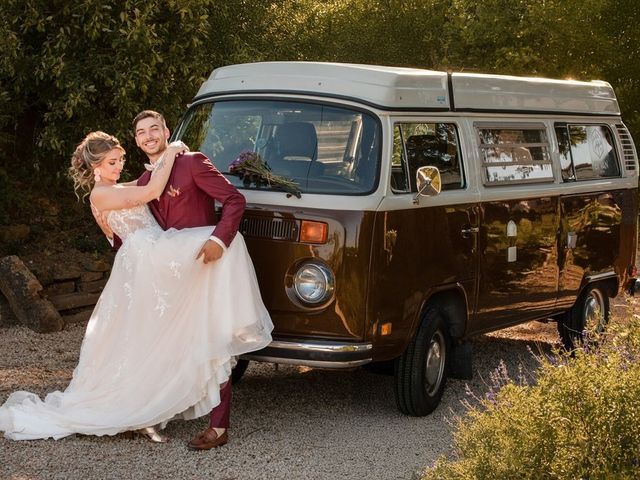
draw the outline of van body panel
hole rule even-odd
[[[478,291],[475,322],[469,329],[470,334],[485,331],[528,320],[543,318],[554,311],[558,285],[558,263],[557,234],[559,223],[558,198],[546,196],[521,200],[486,202],[481,203],[481,213],[479,241],[480,263],[478,279]]]
[[[249,204],[240,228],[253,261],[264,302],[275,321],[274,338],[284,337],[356,340],[361,341],[365,337],[366,295],[368,288],[369,256],[374,218],[373,212],[290,208],[281,207],[267,211]],[[334,272],[336,279],[335,295],[328,304],[315,307],[305,305],[292,294],[292,278],[300,264],[311,259],[320,260]],[[328,223],[327,243],[323,244],[311,244],[275,238],[265,231],[251,232],[246,220],[273,222],[309,220]]]
[[[585,285],[585,278],[609,272],[615,272],[620,287],[626,284],[630,266],[635,263],[636,225],[635,219],[629,218],[637,205],[637,193],[631,189],[618,191],[596,192],[589,194],[570,195],[561,197],[560,203],[562,223],[559,231],[560,271],[557,309],[565,309],[573,303],[580,290]]]
[[[374,350],[379,358],[392,358],[402,352],[417,326],[422,308],[431,295],[448,288],[461,288],[473,306],[475,292],[477,239],[475,233],[462,233],[477,224],[477,207],[475,203],[451,206],[411,207],[413,196],[403,195],[408,207],[403,210],[378,211],[375,222],[373,250],[371,266],[370,309],[373,313]],[[391,334],[384,336],[379,335],[379,326],[391,323]]]

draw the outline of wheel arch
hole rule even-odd
[[[466,330],[468,319],[468,299],[465,289],[459,284],[454,284],[434,290],[426,295],[418,311],[411,330],[411,339],[415,336],[424,316],[426,309],[431,306],[434,306],[440,310],[447,327],[449,335],[453,342],[464,337]]]

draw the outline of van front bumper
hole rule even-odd
[[[372,343],[352,343],[331,341],[309,340],[274,340],[268,346],[261,350],[242,355],[243,359],[265,362],[290,364],[320,368],[328,368],[335,369],[356,367],[372,361]]]

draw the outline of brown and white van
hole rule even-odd
[[[249,246],[265,302],[275,323],[274,343],[246,359],[329,368],[349,368],[369,363],[395,360],[395,387],[398,409],[409,415],[427,415],[438,405],[447,375],[469,375],[471,355],[468,339],[474,335],[532,320],[556,319],[564,343],[570,346],[590,323],[604,323],[609,312],[609,299],[634,286],[638,214],[638,159],[610,84],[600,81],[586,82],[444,72],[375,66],[300,62],[277,62],[236,65],[216,69],[202,86],[175,133],[194,150],[200,149],[224,172],[242,151],[256,151],[275,173],[296,181],[303,195],[299,197],[272,188],[247,186],[232,174],[228,179],[242,190],[249,203],[240,228]]]

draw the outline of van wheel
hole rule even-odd
[[[609,298],[605,289],[599,285],[589,285],[585,289],[579,296],[574,306],[559,319],[558,324],[558,330],[565,349],[570,350],[576,347],[582,337],[584,331],[593,332],[600,332],[604,330],[609,318]]]
[[[249,365],[249,360],[242,359],[238,359],[236,364],[232,370],[231,377],[232,385],[236,384],[240,381]]]
[[[418,332],[401,357],[396,360],[395,369],[395,395],[397,407],[402,413],[413,416],[424,416],[432,412],[440,402],[446,381],[447,367],[450,350],[450,340],[442,314],[437,308],[430,306],[424,312]]]

